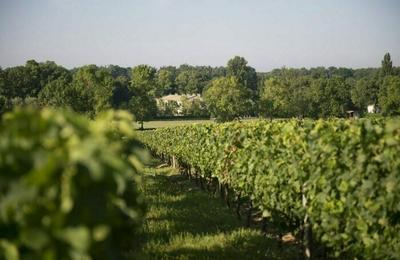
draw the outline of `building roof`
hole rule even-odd
[[[180,102],[182,101],[182,97],[185,97],[190,100],[198,99],[202,100],[201,96],[198,94],[187,94],[183,95],[173,94],[174,95],[169,95],[161,97],[160,99],[164,101],[173,101]]]

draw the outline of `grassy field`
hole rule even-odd
[[[215,122],[212,120],[208,119],[202,119],[198,120],[160,120],[154,121],[144,122],[144,127],[145,129],[158,128],[176,126],[186,125],[191,124],[206,123]],[[137,124],[137,128],[141,127],[139,126],[141,125]]]
[[[292,245],[283,245],[275,238],[262,234],[258,229],[244,228],[244,224],[231,212],[219,198],[215,198],[208,193],[199,189],[194,183],[170,168],[147,168],[145,176],[145,183],[142,188],[148,204],[148,212],[140,236],[141,240],[138,246],[138,251],[133,255],[133,259],[294,259],[298,258],[298,249]]]
[[[214,120],[210,119],[194,119],[192,120],[159,120],[144,122],[144,128],[147,129],[157,128],[168,127],[186,125],[191,124],[210,123],[215,122]],[[244,121],[252,120],[256,120],[259,118],[245,118],[240,120]],[[140,126],[138,123],[136,126],[138,129]]]

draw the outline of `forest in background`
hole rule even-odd
[[[367,105],[374,105],[382,115],[400,115],[400,67],[393,67],[389,52],[383,58],[381,68],[364,68],[358,69],[329,67],[303,68],[281,68],[266,72],[258,72],[248,64],[245,58],[237,56],[229,60],[225,67],[193,66],[185,64],[178,67],[168,66],[157,69],[148,65],[140,65],[130,68],[121,67],[116,65],[103,66],[87,65],[72,69],[68,69],[51,61],[41,62],[30,60],[23,66],[0,69],[0,114],[13,109],[13,107],[23,105],[61,107],[68,107],[77,112],[93,117],[101,111],[109,109],[125,109],[133,113],[138,121],[146,121],[165,115],[157,106],[156,98],[171,94],[201,94],[204,100],[189,105],[197,107],[185,109],[187,116],[211,115],[221,121],[226,121],[245,116],[259,116],[271,118],[309,117],[313,118],[346,117],[349,110],[357,111],[362,115],[367,112]]]

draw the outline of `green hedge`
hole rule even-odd
[[[132,127],[132,117],[124,112],[106,112],[93,122],[72,112],[47,110],[38,110],[24,108],[3,115],[0,125],[0,259],[120,259],[123,253],[131,249],[135,240],[135,231],[140,223],[144,210],[143,200],[138,191],[141,152]]]
[[[238,122],[222,124],[209,124],[159,129],[140,133],[141,140],[157,153],[176,156],[181,163],[187,164],[196,169],[204,177],[217,177],[220,182],[228,185],[237,193],[248,196],[254,205],[260,209],[265,217],[271,221],[284,220],[291,225],[300,225],[306,216],[311,222],[314,237],[332,250],[332,254],[337,256],[375,258],[397,258],[400,254],[400,120],[346,120],[297,120]]]

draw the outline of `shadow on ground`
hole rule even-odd
[[[269,237],[257,230],[243,227],[243,223],[230,211],[220,199],[213,197],[208,193],[201,190],[185,177],[178,174],[169,168],[148,168],[145,175],[145,183],[142,188],[148,202],[148,211],[137,249],[130,255],[135,259],[297,259],[299,255],[298,248],[294,245],[283,245],[274,238]]]

